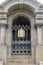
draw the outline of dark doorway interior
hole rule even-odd
[[[21,16],[17,17],[17,18],[13,20],[12,27],[12,54],[18,55],[16,54],[25,55],[31,54],[31,35],[30,37],[31,33],[31,30],[30,32],[31,28],[31,27],[29,19],[26,18],[22,16]]]

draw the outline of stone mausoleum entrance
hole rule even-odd
[[[6,0],[4,3],[0,4],[0,62],[1,60],[0,64],[3,65],[39,65],[43,64],[43,5],[38,2],[36,1],[38,0]]]
[[[13,18],[12,29],[12,54],[16,54],[25,55],[30,55],[31,53],[31,35],[30,37],[31,33],[31,27],[29,19],[25,18],[27,17],[20,16],[18,17],[14,19]]]

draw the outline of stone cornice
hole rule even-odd
[[[36,20],[35,24],[39,26],[40,24],[40,26],[43,25],[43,14],[37,14],[36,16]]]
[[[5,14],[0,14],[0,19],[1,19],[4,20],[2,19],[7,19],[7,15]]]
[[[43,23],[35,23],[35,26],[43,26]]]
[[[0,13],[0,25],[5,25],[6,27],[7,23],[7,14],[3,12],[4,13]]]

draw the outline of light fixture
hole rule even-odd
[[[18,37],[25,37],[25,30],[22,28],[21,27],[18,31]]]

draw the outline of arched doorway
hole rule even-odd
[[[12,29],[12,54],[16,54],[25,55],[31,54],[31,35],[30,37],[31,33],[31,27],[29,19],[25,18],[27,17],[20,16],[18,17],[14,19],[13,18]]]

